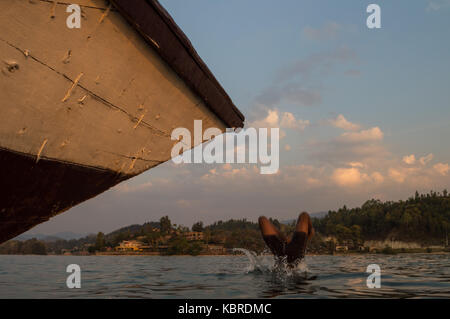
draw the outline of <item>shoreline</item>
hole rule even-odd
[[[45,256],[47,257],[52,256],[63,257],[67,256],[84,257],[100,257],[105,256],[140,257],[144,256],[165,257],[209,257],[213,256],[220,257],[241,257],[246,255],[242,253],[240,254],[205,254],[193,255],[185,254],[175,255],[140,253],[124,253],[120,254],[116,253],[103,253],[99,254],[48,254],[44,255],[34,254],[0,254],[0,256]],[[359,253],[355,252],[343,253],[327,254],[311,253],[305,255],[307,256],[364,256],[368,255],[373,256],[403,255],[416,255],[420,254],[435,255],[445,255],[450,254],[450,251],[437,251],[435,252],[400,252],[391,254],[377,253]],[[260,256],[271,256],[271,254],[265,254],[263,255],[257,255]]]

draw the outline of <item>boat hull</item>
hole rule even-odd
[[[95,196],[127,178],[127,176],[118,174],[113,171],[63,162],[56,160],[43,159],[37,163],[34,157],[27,154],[19,153],[4,149],[0,149],[0,185],[1,193],[0,226],[0,242],[6,241],[43,222],[75,205]]]
[[[163,59],[157,43],[149,46],[149,39],[144,37],[117,11],[102,0],[79,0],[83,14],[80,30],[67,28],[67,4],[49,1],[8,0],[0,2],[0,185],[0,243],[11,238],[91,197],[98,195],[114,185],[154,167],[170,159],[172,146],[178,142],[171,139],[171,131],[179,126],[193,130],[194,120],[203,120],[203,131],[214,126],[224,131],[227,125],[208,105],[205,97],[192,90],[192,86]]]

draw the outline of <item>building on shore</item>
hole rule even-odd
[[[151,247],[140,241],[134,240],[130,240],[126,241],[122,241],[119,245],[115,247],[115,251],[126,252],[131,252],[129,251],[136,252],[150,251]]]
[[[205,245],[205,251],[210,254],[218,255],[222,255],[227,253],[227,249],[222,245]]]
[[[204,239],[204,237],[203,232],[197,232],[193,231],[191,232],[187,232],[183,233],[183,236],[189,241],[200,241]]]

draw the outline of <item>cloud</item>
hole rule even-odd
[[[437,173],[438,171],[438,173],[443,176],[447,176],[448,173],[450,169],[449,166],[449,164],[439,163],[438,163],[433,166],[433,167]]]
[[[272,175],[261,175],[256,165],[238,165],[236,164],[226,169],[224,165],[215,169],[214,174],[209,172],[200,177],[205,188],[218,187],[228,185],[232,180],[235,186],[235,190],[241,189],[247,189],[249,184],[256,188],[265,189],[270,192],[277,192],[286,187],[290,189],[289,192],[296,190],[305,190],[314,187],[318,187],[325,184],[323,168],[306,165],[300,165],[286,166],[276,174]],[[261,193],[265,192],[263,189]],[[281,185],[287,185],[284,187]]]
[[[312,141],[307,144],[305,148],[307,158],[316,162],[327,163],[335,165],[346,164],[350,162],[357,162],[362,163],[379,160],[387,157],[390,153],[381,142],[380,140],[374,140],[350,139],[339,136],[339,137],[323,141]]]
[[[428,164],[433,158],[434,157],[432,153],[428,154],[428,155],[421,157],[417,160],[415,155],[413,154],[404,156],[402,159],[402,162],[408,165],[413,165],[417,163],[418,162],[422,165],[424,166]]]
[[[309,120],[296,119],[292,113],[288,112],[284,112],[280,123],[280,127],[303,131],[306,127],[310,125],[310,124]]]
[[[342,141],[355,142],[377,141],[381,141],[383,139],[384,135],[384,134],[379,127],[373,127],[373,128],[356,132],[346,132],[341,135],[340,138]]]
[[[429,11],[438,11],[442,9],[449,8],[450,6],[450,0],[429,0],[428,3],[426,10]]]
[[[270,109],[268,110],[267,111],[267,115],[265,118],[253,121],[254,122],[249,122],[249,127],[262,128],[273,128],[280,127],[279,120],[279,111],[276,109],[272,110]]]
[[[362,168],[365,166],[363,163],[359,162],[350,162],[347,164],[351,167]]]
[[[384,157],[389,156],[389,153],[383,144],[384,134],[382,130],[377,126],[367,129],[363,129],[360,124],[351,122],[346,119],[344,115],[340,114],[335,118],[327,121],[327,123],[333,126],[345,130],[339,136],[326,140],[318,140],[309,141],[308,145],[305,147],[308,158],[315,161],[324,162],[337,166],[345,164],[346,165],[350,162],[366,163],[371,161],[375,161]]]
[[[266,117],[262,119],[258,119],[254,121],[248,123],[248,127],[262,128],[266,127],[269,128],[276,128],[289,129],[301,131],[306,130],[304,129],[310,125],[310,120],[296,119],[295,116],[290,112],[281,112],[277,109],[268,109]]]
[[[341,113],[339,117],[327,121],[328,123],[345,131],[336,137],[326,140],[315,140],[309,143],[305,149],[308,159],[327,166],[333,184],[342,188],[350,188],[354,190],[356,186],[367,189],[379,189],[377,194],[386,193],[387,189],[397,190],[399,183],[405,188],[430,189],[436,189],[436,185],[446,185],[441,177],[446,176],[450,171],[447,164],[439,163],[431,167],[427,166],[433,159],[433,153],[419,158],[413,154],[404,156],[399,158],[392,153],[384,143],[384,134],[380,127],[376,126],[366,129],[361,127],[360,123],[353,123],[347,120]],[[384,185],[385,189],[377,188]],[[321,177],[326,180],[325,176]]]
[[[320,81],[324,76],[332,71],[336,65],[341,65],[354,62],[357,60],[356,52],[346,47],[340,47],[330,51],[312,54],[304,58],[296,60],[288,64],[277,72],[273,85],[266,88],[256,97],[256,102],[272,108],[283,101],[295,104],[299,106],[314,106],[322,104],[322,87],[318,85],[316,80]]]
[[[371,178],[376,184],[380,184],[384,182],[384,178],[382,174],[376,171],[371,174]]]
[[[405,164],[412,165],[416,162],[416,159],[414,154],[412,154],[408,156],[404,156],[402,160]]]
[[[407,191],[411,193],[418,189],[426,191],[431,188],[445,187],[446,183],[445,177],[450,171],[449,164],[438,163],[433,167],[404,167],[402,160],[398,159],[386,159],[378,163],[369,164],[357,162],[349,162],[347,166],[319,165],[294,165],[282,167],[277,175],[264,176],[260,175],[256,167],[248,165],[240,167],[233,164],[230,168],[219,167],[213,174],[208,173],[202,178],[210,184],[209,188],[221,185],[230,185],[231,180],[236,189],[245,188],[250,184],[257,188],[262,186],[268,190],[286,195],[298,192],[304,192],[314,189],[318,191],[331,191],[337,193],[348,190],[359,193],[369,193],[384,194],[387,198],[392,191]],[[398,184],[402,184],[400,190]],[[265,191],[260,188],[261,193]],[[209,187],[205,183],[204,187]]]
[[[434,155],[431,153],[426,156],[420,158],[419,161],[422,165],[425,165],[433,159]]]
[[[324,25],[323,26],[318,28],[314,28],[309,26],[303,28],[302,32],[304,36],[311,40],[327,40],[332,39],[337,37],[339,33],[342,29],[342,26],[337,23],[333,22],[329,22]]]
[[[369,174],[361,170],[360,167],[352,167],[350,168],[339,168],[335,169],[331,177],[332,180],[338,185],[342,187],[351,187],[358,186],[364,183],[374,183],[379,184],[383,182],[384,178],[382,174],[376,171]]]
[[[330,119],[329,121],[331,125],[335,127],[340,128],[347,131],[356,131],[360,129],[360,125],[352,123],[345,118],[342,114],[340,114],[334,119]]]
[[[294,61],[279,71],[277,77],[277,81],[289,81],[295,79],[300,79],[305,80],[310,78],[314,75],[322,75],[327,74],[337,65],[341,65],[345,63],[352,63],[357,61],[357,55],[353,50],[345,46],[342,46],[330,51],[312,54],[305,58]]]
[[[405,180],[407,176],[405,172],[397,169],[391,168],[389,170],[389,177],[391,178],[398,183],[403,183]]]
[[[334,170],[332,177],[333,181],[340,186],[345,186],[343,187],[351,186],[355,186],[359,185],[364,181],[368,180],[368,178],[369,178],[367,174],[362,174],[358,168],[353,167],[351,168],[339,168]]]
[[[343,188],[353,188],[357,186],[371,189],[383,185],[387,188],[393,189],[400,184],[419,189],[435,189],[437,185],[444,181],[437,176],[446,176],[450,170],[447,164],[441,163],[435,164],[432,168],[426,165],[433,160],[433,154],[429,154],[418,159],[414,154],[408,155],[398,158],[388,150],[384,143],[384,134],[380,127],[376,126],[368,129],[361,128],[359,124],[349,121],[341,114],[335,118],[327,121],[328,123],[345,131],[338,136],[329,140],[312,142],[307,146],[308,158],[318,163],[324,163],[333,170],[330,174],[332,183]]]

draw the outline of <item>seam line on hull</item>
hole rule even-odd
[[[110,107],[118,110],[129,116],[132,120],[140,120],[136,116],[132,115],[122,108],[108,101],[92,91],[88,89],[79,83],[78,82],[78,86],[84,90],[92,96],[100,101],[104,104]],[[48,68],[54,72],[70,81],[70,82],[75,83],[75,81],[70,78],[66,75],[62,73],[54,68],[41,61],[30,53],[29,52],[28,57],[29,57],[40,64]],[[144,121],[141,121],[141,124],[151,129],[160,133],[166,137],[171,137],[171,134],[161,129],[159,129],[148,123]],[[0,37],[0,41],[1,41],[13,48],[24,54],[25,50],[23,50],[6,40]]]
[[[73,4],[71,3],[57,1],[47,0],[38,0],[41,2],[52,3],[56,3],[58,5],[65,5],[67,6]],[[85,8],[101,10],[106,10],[107,8],[93,6],[85,5],[79,5],[80,7]]]
[[[94,169],[100,171],[107,172],[116,173],[116,171],[106,168],[95,166],[82,164],[63,160],[48,157],[44,156],[40,156],[40,161],[45,160],[59,163],[64,164],[72,165],[84,168]],[[14,150],[4,147],[0,146],[0,150],[1,150],[28,157],[33,160],[35,160],[35,155],[19,151]]]
[[[156,163],[161,164],[169,160],[159,160],[147,159],[137,156],[133,156],[120,154],[113,152],[107,151],[103,151],[103,152],[111,154],[125,158],[129,159],[133,159],[140,160],[146,162],[152,162]]]

